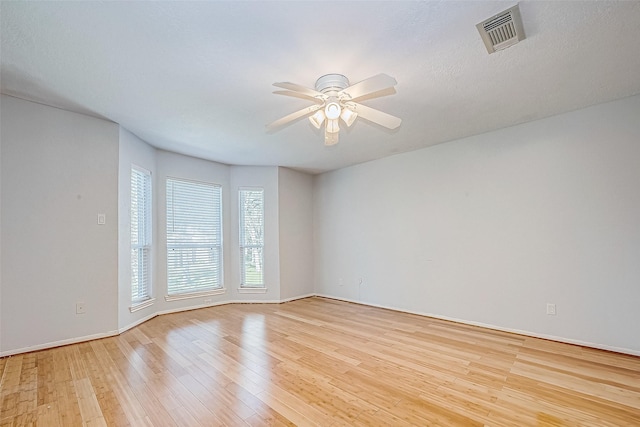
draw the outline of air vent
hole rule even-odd
[[[522,22],[518,5],[516,5],[511,8],[504,11],[476,25],[477,28],[489,53],[504,49],[517,43],[525,38]]]

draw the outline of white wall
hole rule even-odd
[[[154,205],[155,213],[153,220],[156,225],[157,238],[153,248],[156,253],[154,284],[154,295],[157,299],[153,309],[157,312],[172,311],[219,303],[228,300],[229,288],[229,271],[232,266],[228,255],[231,249],[231,242],[228,237],[231,224],[230,215],[230,199],[228,190],[230,185],[230,167],[226,165],[169,152],[158,150],[156,158],[156,175],[154,195],[155,201]],[[166,177],[178,178],[222,185],[223,221],[223,253],[224,283],[228,293],[220,295],[173,301],[164,301],[167,294],[166,237]],[[211,300],[211,303],[205,303],[205,299]]]
[[[145,169],[151,173],[152,189],[152,203],[156,200],[155,192],[164,190],[164,183],[156,181],[156,150],[152,147],[124,128],[120,127],[119,142],[118,214],[119,218],[118,237],[118,328],[122,329],[156,313],[156,307],[150,306],[131,313],[129,309],[131,305],[131,259],[130,255],[131,229],[131,167],[135,166]],[[153,245],[151,253],[152,270],[151,275],[152,293],[156,284],[154,268],[157,263],[157,249]],[[152,216],[152,245],[158,244],[156,215]]]
[[[2,292],[0,351],[5,353],[53,343],[61,343],[77,337],[99,336],[117,330],[117,258],[118,124],[2,95],[1,107],[1,142],[2,148],[1,183],[2,209],[1,248]],[[86,314],[76,315],[77,301],[86,303]],[[97,213],[106,213],[106,225],[97,225]]]
[[[302,226],[311,234],[311,176],[291,171],[284,171],[286,186],[279,188],[279,168],[273,167],[230,166],[155,149],[128,131],[110,122],[2,95],[2,137],[0,169],[0,229],[1,239],[0,252],[0,354],[10,354],[114,334],[158,314],[233,301],[281,301],[280,277],[281,259],[280,239],[287,241],[286,258],[298,264],[288,276],[287,298],[310,294],[311,268],[301,272],[295,269],[311,263],[310,249],[295,255],[297,234]],[[223,189],[224,294],[166,302],[166,177],[174,177],[221,184]],[[152,172],[153,204],[152,290],[154,305],[130,313],[130,172],[132,164]],[[245,185],[265,188],[265,277],[268,292],[260,294],[239,294],[238,189]],[[279,191],[292,191],[285,197],[289,224],[280,232]],[[87,314],[75,315],[76,302],[85,302]],[[107,225],[97,226],[97,213],[106,213]],[[296,209],[305,215],[296,226]],[[309,280],[299,280],[306,273]],[[294,203],[293,197],[305,203]]]
[[[0,355],[2,355],[3,348],[2,329],[3,331],[2,324],[2,272],[2,244],[1,246],[2,238],[2,196],[2,143],[1,145],[2,137],[1,131],[2,127],[2,104],[4,100],[4,96],[0,96]]]
[[[640,95],[625,99],[320,175],[314,182],[315,285],[320,294],[578,342],[640,354],[640,176]],[[545,315],[546,303],[557,303],[557,316]]]
[[[313,177],[307,174],[281,167],[278,171],[279,200],[280,266],[281,299],[284,300],[314,294],[313,273]]]
[[[313,177],[283,168],[229,166],[154,149],[113,123],[2,95],[1,102],[0,177],[0,355],[110,334],[157,313],[207,305],[201,299],[166,302],[165,179],[170,176],[223,184],[226,294],[211,298],[213,304],[229,301],[278,301],[314,292],[308,279],[312,271],[317,293],[556,338],[640,354],[640,311],[636,308],[640,297],[640,191],[640,96],[634,97]],[[133,162],[154,172],[154,294],[157,304],[133,314],[129,313],[128,226],[129,170]],[[269,294],[238,294],[237,189],[242,186],[265,187],[267,256],[266,277]],[[558,316],[546,316],[545,303],[557,303]],[[87,314],[75,315],[75,303],[86,302]],[[106,213],[107,225],[97,226],[96,214]],[[314,246],[304,249],[313,223]],[[314,196],[310,207],[312,180]]]
[[[280,266],[279,262],[280,254],[279,229],[280,225],[278,215],[279,206],[278,183],[278,167],[233,166],[231,167],[230,208],[231,228],[229,234],[231,245],[228,253],[231,264],[229,279],[230,299],[246,301],[280,301]],[[239,213],[239,207],[238,192],[240,187],[259,187],[264,189],[265,238],[264,247],[265,279],[266,293],[239,293],[240,281],[239,223],[238,219]]]
[[[119,294],[119,329],[123,330],[157,314],[219,304],[227,302],[248,301],[278,302],[282,300],[280,281],[281,254],[280,241],[285,237],[280,233],[278,167],[231,166],[155,149],[126,130],[121,130],[120,143],[120,187]],[[167,177],[173,177],[220,184],[223,191],[224,294],[173,301],[166,301],[167,289],[166,264],[166,196],[165,186]],[[153,305],[130,314],[130,262],[129,258],[130,206],[130,168],[132,163],[152,171],[154,204],[153,221],[154,228],[152,296],[156,299]],[[265,279],[267,291],[259,293],[240,293],[238,222],[238,191],[239,187],[259,187],[265,189]],[[293,296],[302,296],[312,292],[312,278],[310,275],[306,286],[296,290],[294,285],[288,292]],[[308,189],[312,188],[312,176],[303,174],[298,174]],[[311,214],[311,196],[307,193],[309,218]],[[309,262],[304,254],[299,255],[298,262]],[[310,221],[307,233],[312,234]]]

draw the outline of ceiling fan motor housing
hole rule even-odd
[[[349,87],[349,81],[347,77],[343,75],[339,74],[328,74],[321,77],[316,81],[315,85],[315,89],[319,92],[325,93],[333,91],[337,92]]]

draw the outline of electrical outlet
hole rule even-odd
[[[555,315],[557,314],[556,309],[556,305],[551,303],[547,303],[546,308],[546,314],[549,315]]]
[[[76,314],[85,314],[86,312],[86,306],[84,302],[77,302],[76,305]]]
[[[339,278],[338,281],[338,286],[342,287],[344,285],[343,283],[343,279],[341,278]]]
[[[212,298],[206,298],[205,300],[204,298],[204,303],[207,304],[213,303],[212,302]]]

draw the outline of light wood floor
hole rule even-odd
[[[220,425],[421,426],[431,425],[552,426],[640,426],[640,358],[510,334],[322,298],[311,298],[278,305],[228,305],[157,317],[119,336],[0,359],[0,425],[89,426],[99,425],[208,426]]]

